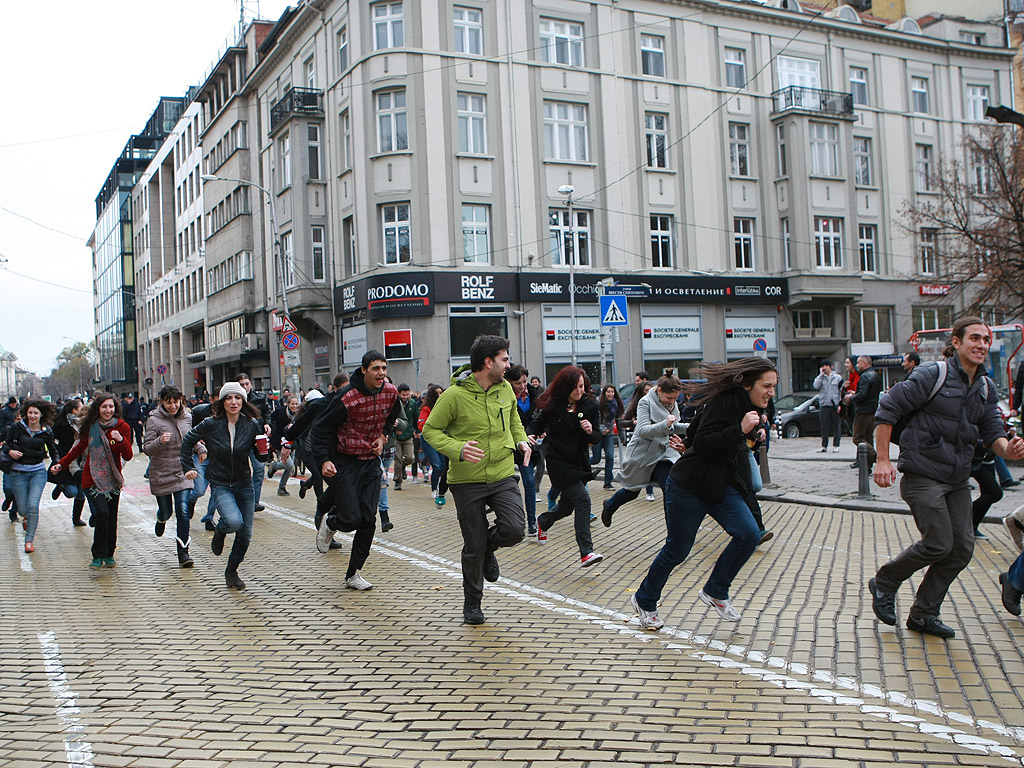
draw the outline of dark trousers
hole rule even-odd
[[[548,530],[553,523],[574,513],[574,525],[577,544],[582,558],[594,551],[592,540],[590,523],[591,501],[585,484],[579,479],[564,487],[559,486],[560,497],[557,504],[554,508],[538,516],[538,526],[543,530]]]
[[[517,545],[524,538],[524,506],[515,476],[493,483],[478,483],[454,484],[450,487],[456,506],[458,518],[464,541],[461,555],[464,594],[467,602],[479,605],[482,596],[484,562],[487,551]],[[490,525],[487,516],[487,507],[495,512],[495,523]]]
[[[869,467],[873,465],[877,457],[873,442],[873,435],[875,418],[873,413],[855,415],[853,421],[853,443],[858,446],[862,443],[866,443],[867,449],[868,461]]]
[[[819,408],[819,419],[821,435],[821,445],[824,449],[828,444],[829,437],[832,436],[834,447],[839,447],[841,438],[841,429],[839,419],[837,406],[833,405],[824,405]]]
[[[382,475],[380,458],[360,459],[352,456],[335,453],[331,459],[337,470],[336,476],[326,479],[329,488],[318,501],[318,512],[321,505],[334,507],[328,519],[328,528],[337,531],[354,532],[351,554],[346,578],[350,577],[363,567],[371,549],[376,527],[376,520]]]
[[[176,537],[182,547],[187,547],[190,540],[190,522],[188,516],[188,500],[191,490],[187,489],[177,491],[172,494],[160,495],[156,496],[158,510],[157,515],[159,521],[168,521],[173,514],[176,519]]]
[[[94,537],[92,547],[92,555],[94,559],[112,557],[116,548],[118,507],[120,495],[118,491],[105,495],[97,492],[92,488],[87,488],[86,495],[94,526]]]
[[[972,502],[972,522],[975,529],[980,525],[992,505],[1000,501],[1003,496],[1003,490],[997,478],[994,463],[982,463],[978,469],[973,471],[971,475],[979,484],[980,496]]]
[[[940,607],[950,585],[971,560],[975,544],[971,514],[971,494],[966,482],[952,484],[940,482],[921,475],[905,473],[901,481],[900,494],[910,507],[922,538],[884,564],[877,572],[876,583],[878,591],[895,593],[901,584],[923,567],[928,569],[920,583],[915,602],[908,615],[918,621],[939,615]]]
[[[143,448],[143,425],[141,420],[127,420],[127,422],[131,428],[135,440],[140,450]]]

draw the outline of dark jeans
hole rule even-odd
[[[581,557],[594,551],[591,535],[590,524],[591,502],[586,486],[580,479],[564,487],[559,487],[560,496],[557,504],[554,508],[538,516],[538,526],[544,530],[548,530],[554,522],[575,513],[574,522],[576,540]]]
[[[834,447],[839,447],[841,438],[841,429],[839,419],[837,406],[829,405],[820,406],[819,413],[819,419],[821,434],[821,445],[823,448],[827,447],[829,438],[831,435]]]
[[[332,531],[355,531],[346,579],[362,569],[369,554],[374,536],[382,476],[381,462],[379,458],[359,459],[352,456],[335,453],[331,458],[338,472],[333,478],[326,478],[329,487],[318,502],[318,511],[327,511],[330,507],[334,507],[328,519],[328,526]]]
[[[252,537],[255,508],[255,502],[251,484],[234,486],[211,486],[211,495],[216,503],[219,516],[216,531],[220,533],[235,533],[228,561],[236,566],[243,561]]]
[[[988,512],[992,505],[1000,501],[1003,497],[1003,490],[997,477],[994,463],[984,463],[970,475],[979,483],[980,496],[972,502],[972,520],[974,528],[978,527]]]
[[[615,436],[611,433],[602,436],[601,441],[592,447],[592,455],[591,464],[600,464],[602,452],[604,453],[604,485],[612,485],[615,456]]]
[[[908,615],[918,621],[939,615],[941,604],[952,582],[971,560],[975,544],[971,514],[971,494],[966,482],[952,484],[940,482],[920,475],[905,473],[901,481],[900,491],[902,497],[909,505],[922,538],[891,559],[878,570],[876,577],[878,591],[896,593],[901,584],[923,567],[928,569],[919,586],[915,602]]]
[[[98,493],[92,488],[87,488],[86,495],[94,526],[94,537],[92,547],[92,555],[94,559],[108,558],[112,557],[116,548],[118,507],[120,495],[118,491],[107,495]]]
[[[1008,571],[1008,579],[1011,585],[1015,587],[1019,591],[1024,592],[1024,553],[1021,553],[1011,565]]]
[[[855,415],[853,421],[853,443],[858,446],[862,443],[866,443],[869,468],[873,465],[877,456],[873,443],[873,435],[875,420],[874,413]]]
[[[190,540],[190,522],[188,516],[188,498],[191,492],[189,488],[169,494],[156,496],[158,510],[157,515],[159,520],[165,521],[170,519],[172,513],[176,519],[176,536],[181,547],[187,547]]]
[[[140,451],[142,450],[143,444],[143,424],[141,420],[127,420],[128,425],[131,427],[132,433]]]
[[[193,464],[197,472],[197,476],[193,481],[193,488],[190,492],[189,502],[193,508],[197,505],[198,501],[206,492],[209,485],[205,478],[207,468],[209,464],[209,457],[205,462],[200,462],[198,455],[193,455]],[[216,506],[212,493],[207,508],[207,513],[201,518],[201,522],[212,522],[214,514],[216,510]]]
[[[537,489],[535,477],[535,471],[532,454],[530,464],[524,465],[522,461],[522,455],[517,451],[515,454],[515,462],[520,471],[520,476],[522,481],[525,504],[526,519],[529,527],[532,530],[536,528],[536,497]]]
[[[428,443],[425,438],[421,438],[421,445],[425,458],[431,467],[430,480],[432,491],[437,491],[439,495],[444,495],[448,489],[446,475],[449,461],[448,457],[441,454]]]
[[[611,515],[620,507],[625,504],[638,498],[641,492],[640,490],[628,490],[623,488],[618,490],[607,502],[606,509]],[[664,495],[666,490],[666,486],[672,463],[666,460],[658,462],[653,468],[650,479],[658,485],[662,490]]]
[[[487,551],[517,545],[523,538],[524,508],[515,476],[492,483],[455,484],[450,487],[456,506],[458,518],[464,541],[461,557],[464,593],[467,601],[479,604],[483,589],[483,567]],[[488,507],[495,512],[495,523],[490,526],[487,516]]]
[[[750,510],[738,490],[728,484],[722,501],[714,503],[705,501],[688,490],[676,484],[669,478],[666,488],[665,508],[667,532],[665,544],[652,563],[647,575],[636,592],[637,603],[645,610],[655,611],[665,585],[673,569],[687,558],[704,517],[709,515],[733,538],[719,557],[704,587],[705,594],[719,600],[728,600],[731,583],[759,544],[761,535]]]

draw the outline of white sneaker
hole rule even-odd
[[[316,545],[317,549],[320,553],[325,554],[329,551],[335,532],[328,527],[328,522],[329,514],[324,514],[320,522],[320,526],[317,531],[316,540]]]
[[[437,489],[432,489],[431,493],[432,497],[432,498],[436,499],[438,495],[438,493]]]
[[[542,500],[541,493],[537,492],[539,493],[536,493],[536,501],[538,502],[542,502]]]
[[[1015,517],[1011,514],[1003,517],[1003,524],[1010,536],[1018,552],[1024,551],[1024,532],[1018,524]]]
[[[698,594],[699,599],[716,610],[722,619],[729,621],[739,621],[742,617],[732,604],[731,600],[719,600],[708,595],[701,589]]]
[[[631,604],[638,616],[640,626],[644,629],[656,631],[664,626],[664,622],[661,620],[656,611],[648,611],[643,609],[638,605],[635,594],[630,597]]]
[[[840,447],[833,447],[832,452],[834,453],[838,453],[840,449],[838,448]]]
[[[653,491],[651,491],[646,493],[646,500],[649,501],[655,501],[655,495]]]
[[[357,571],[354,575],[346,579],[345,583],[347,588],[362,591],[373,589],[373,585],[363,578],[359,572]]]

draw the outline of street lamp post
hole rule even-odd
[[[567,251],[569,266],[569,288],[571,335],[571,364],[577,367],[577,329],[575,303],[575,263],[577,255],[576,223],[573,211],[573,200],[574,186],[566,184],[559,187],[558,192],[566,196],[570,226],[570,247]]]

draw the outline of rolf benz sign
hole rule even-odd
[[[518,273],[413,272],[397,271],[393,274],[380,274],[335,287],[335,303],[339,315],[366,309],[368,319],[433,315],[435,303],[504,303],[524,301],[551,303],[569,302],[569,274],[550,272]],[[587,272],[575,276],[577,300],[597,300],[599,281],[611,277],[624,285],[646,284],[650,286],[650,296],[642,299],[643,303],[660,303],[777,304],[788,299],[788,286],[785,278],[685,276],[681,275],[615,275]]]

